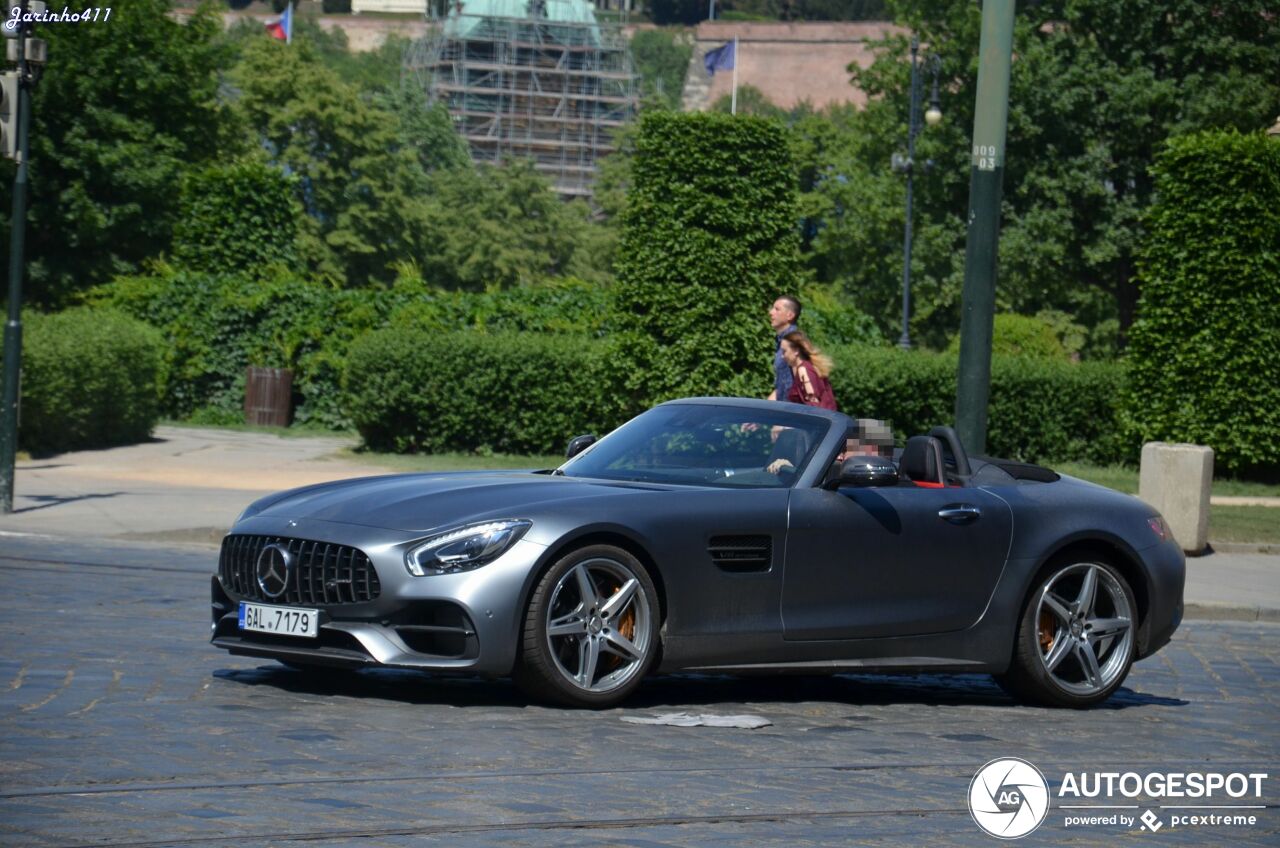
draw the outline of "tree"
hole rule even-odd
[[[1148,169],[1167,137],[1213,126],[1253,129],[1269,124],[1280,108],[1280,20],[1263,0],[1204,5],[1196,0],[1047,0],[1019,11],[1015,30],[997,298],[998,309],[1026,314],[1050,308],[1066,312],[1092,328],[1114,319],[1123,328],[1131,324],[1136,301],[1135,258],[1143,214],[1154,198]],[[942,124],[920,134],[916,161],[935,160],[932,171],[916,170],[917,239],[913,259],[913,300],[919,307],[911,334],[938,345],[958,327],[958,298],[962,277],[970,160],[981,9],[969,0],[892,0],[894,19],[916,31],[927,48],[942,56]],[[883,232],[888,229],[889,155],[905,146],[908,95],[907,36],[894,36],[882,42],[880,56],[869,69],[850,68],[854,80],[872,99],[856,126],[864,138],[837,151],[833,161],[854,187],[829,184],[817,190],[841,201],[849,231]],[[878,318],[890,322],[888,293],[902,273],[899,258],[896,274],[880,274],[870,283],[849,276],[846,283],[879,305]],[[815,240],[815,268],[834,258],[820,253],[827,246]],[[849,173],[859,165],[867,176],[854,178]],[[863,261],[892,263],[880,254]],[[837,261],[846,270],[857,257]]]
[[[242,144],[217,96],[221,68],[225,62],[219,16],[204,6],[183,25],[170,18],[169,0],[132,0],[116,10],[109,25],[41,25],[39,35],[47,40],[50,60],[33,98],[32,109],[29,219],[26,231],[30,301],[47,306],[63,305],[77,293],[116,274],[132,271],[145,259],[168,249],[177,215],[183,173],[243,148]],[[11,204],[12,166],[6,161],[0,171],[3,194],[0,201],[6,232]]]
[[[616,300],[617,354],[613,359],[625,413],[674,396],[705,394],[765,395],[769,386],[769,332],[763,318],[764,307],[783,289],[794,289],[800,282],[793,171],[785,128],[777,122],[751,116],[651,113],[642,117],[633,166],[634,185],[627,204],[617,267]]]
[[[677,109],[680,105],[685,78],[693,49],[692,43],[677,37],[671,30],[638,30],[632,37],[630,43],[631,55],[641,79],[641,89],[644,96],[658,99],[670,108]]]
[[[467,144],[454,127],[453,121],[443,102],[428,106],[423,92],[414,85],[407,84],[392,88],[377,98],[376,103],[397,116],[400,143],[414,152],[423,171],[470,168],[471,160]]]
[[[435,286],[473,290],[497,289],[530,283],[566,272],[583,232],[585,208],[563,203],[529,160],[513,160],[500,167],[486,166],[437,172],[431,176],[422,233],[424,242],[418,256],[424,278]]]
[[[1152,440],[1186,441],[1213,446],[1216,465],[1229,471],[1280,471],[1280,143],[1257,132],[1246,136],[1229,131],[1199,133],[1170,141],[1154,168],[1156,200],[1145,217],[1147,232],[1140,251],[1141,299],[1129,350],[1130,379],[1125,409],[1135,443]]]
[[[787,116],[786,111],[774,104],[761,90],[749,84],[739,85],[737,92],[737,114],[750,115],[755,115],[763,117],[781,119]],[[733,106],[733,95],[722,96],[712,104],[709,111],[730,114]]]
[[[265,37],[248,44],[232,76],[239,88],[238,109],[259,137],[271,162],[296,179],[297,199],[307,216],[303,223],[302,255],[316,275],[358,287],[371,281],[385,283],[394,278],[393,264],[414,257],[420,244],[426,210],[421,198],[428,186],[416,150],[402,138],[396,116],[339,79],[305,43],[288,45]]]

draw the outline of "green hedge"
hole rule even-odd
[[[119,312],[81,307],[50,315],[31,314],[24,317],[20,414],[19,446],[33,453],[42,454],[138,442],[148,437],[159,416],[159,402],[163,381],[163,339],[156,330]]]
[[[1120,437],[1116,407],[1124,381],[1123,367],[1110,363],[1070,363],[1024,357],[996,357],[993,361],[986,451],[991,455],[1028,461],[1074,460],[1107,463],[1135,460],[1137,450]],[[847,345],[830,350],[838,364],[831,378],[840,409],[856,417],[874,417],[888,420],[899,438],[926,432],[933,425],[954,422],[957,360],[954,356]]]
[[[370,448],[403,452],[463,451],[556,453],[575,433],[604,432],[621,423],[626,414],[613,402],[606,363],[610,344],[580,336],[503,333],[488,336],[470,332],[443,334],[391,330],[369,333],[352,346],[347,374],[347,411]],[[1136,453],[1117,436],[1116,401],[1124,381],[1123,368],[1112,363],[1071,363],[1004,357],[994,360],[988,442],[990,454],[1029,461],[1076,460],[1104,463],[1133,460]],[[954,419],[956,357],[853,345],[832,348],[837,364],[832,380],[841,409],[854,415],[887,419],[901,439]]]
[[[121,278],[93,292],[97,301],[120,309],[161,329],[166,340],[165,354],[171,377],[164,399],[164,411],[171,416],[215,423],[243,422],[244,376],[247,365],[290,368],[294,370],[294,420],[338,428],[349,425],[341,410],[339,384],[348,346],[357,335],[383,324],[397,298],[385,289],[343,290],[308,282],[283,272],[265,280],[178,270],[163,266],[150,276]]]
[[[1243,135],[1230,131],[1204,133],[1172,140],[1155,164],[1156,199],[1146,219],[1146,239],[1140,254],[1140,299],[1137,319],[1130,332],[1131,391],[1125,402],[1126,419],[1134,441],[1186,441],[1213,447],[1217,466],[1233,473],[1275,474],[1280,468],[1280,143],[1261,134]]]
[[[770,337],[764,317],[775,297],[799,287],[801,276],[793,168],[786,128],[781,123],[751,116],[654,112],[642,115],[616,267],[614,386],[623,407],[637,411],[659,401],[689,394],[768,394],[770,383],[769,358],[761,355],[761,343]]]
[[[407,452],[471,451],[513,453],[555,453],[563,450],[570,436],[588,432],[602,433],[609,424],[602,406],[610,391],[602,383],[604,344],[585,337],[505,333],[490,335],[468,332],[447,334],[383,330],[366,334],[351,347],[346,377],[346,410],[367,444],[374,449]]]

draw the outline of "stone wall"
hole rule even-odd
[[[704,110],[721,97],[731,94],[733,71],[719,71],[709,79],[702,62],[706,52],[738,37],[738,86],[750,85],[760,90],[775,105],[788,109],[805,100],[817,109],[833,103],[865,104],[867,98],[864,93],[850,85],[847,68],[852,62],[867,68],[874,58],[869,43],[894,33],[906,33],[905,29],[885,22],[826,23],[753,23],[710,21],[698,25],[695,34],[695,48],[686,82],[684,107],[688,110]]]

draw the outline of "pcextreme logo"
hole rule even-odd
[[[1062,811],[1062,825],[1067,828],[1094,827],[1154,833],[1167,829],[1255,827],[1266,805],[1261,803],[1268,774],[1257,772],[1159,772],[1081,771],[1065,773],[1057,787],[1057,808]],[[1019,758],[1005,757],[988,762],[977,771],[969,785],[968,806],[975,823],[990,836],[1007,840],[1018,839],[1035,831],[1048,817],[1051,795],[1048,781],[1036,766]]]

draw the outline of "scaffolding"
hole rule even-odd
[[[627,3],[596,0],[451,0],[440,10],[430,2],[428,35],[414,43],[406,58],[406,77],[422,90],[430,103],[444,103],[476,162],[497,164],[508,158],[528,157],[563,197],[589,197],[598,159],[612,151],[612,133],[632,119],[638,110],[637,78],[619,23],[625,23]],[[613,24],[596,13],[600,9],[622,6]]]

